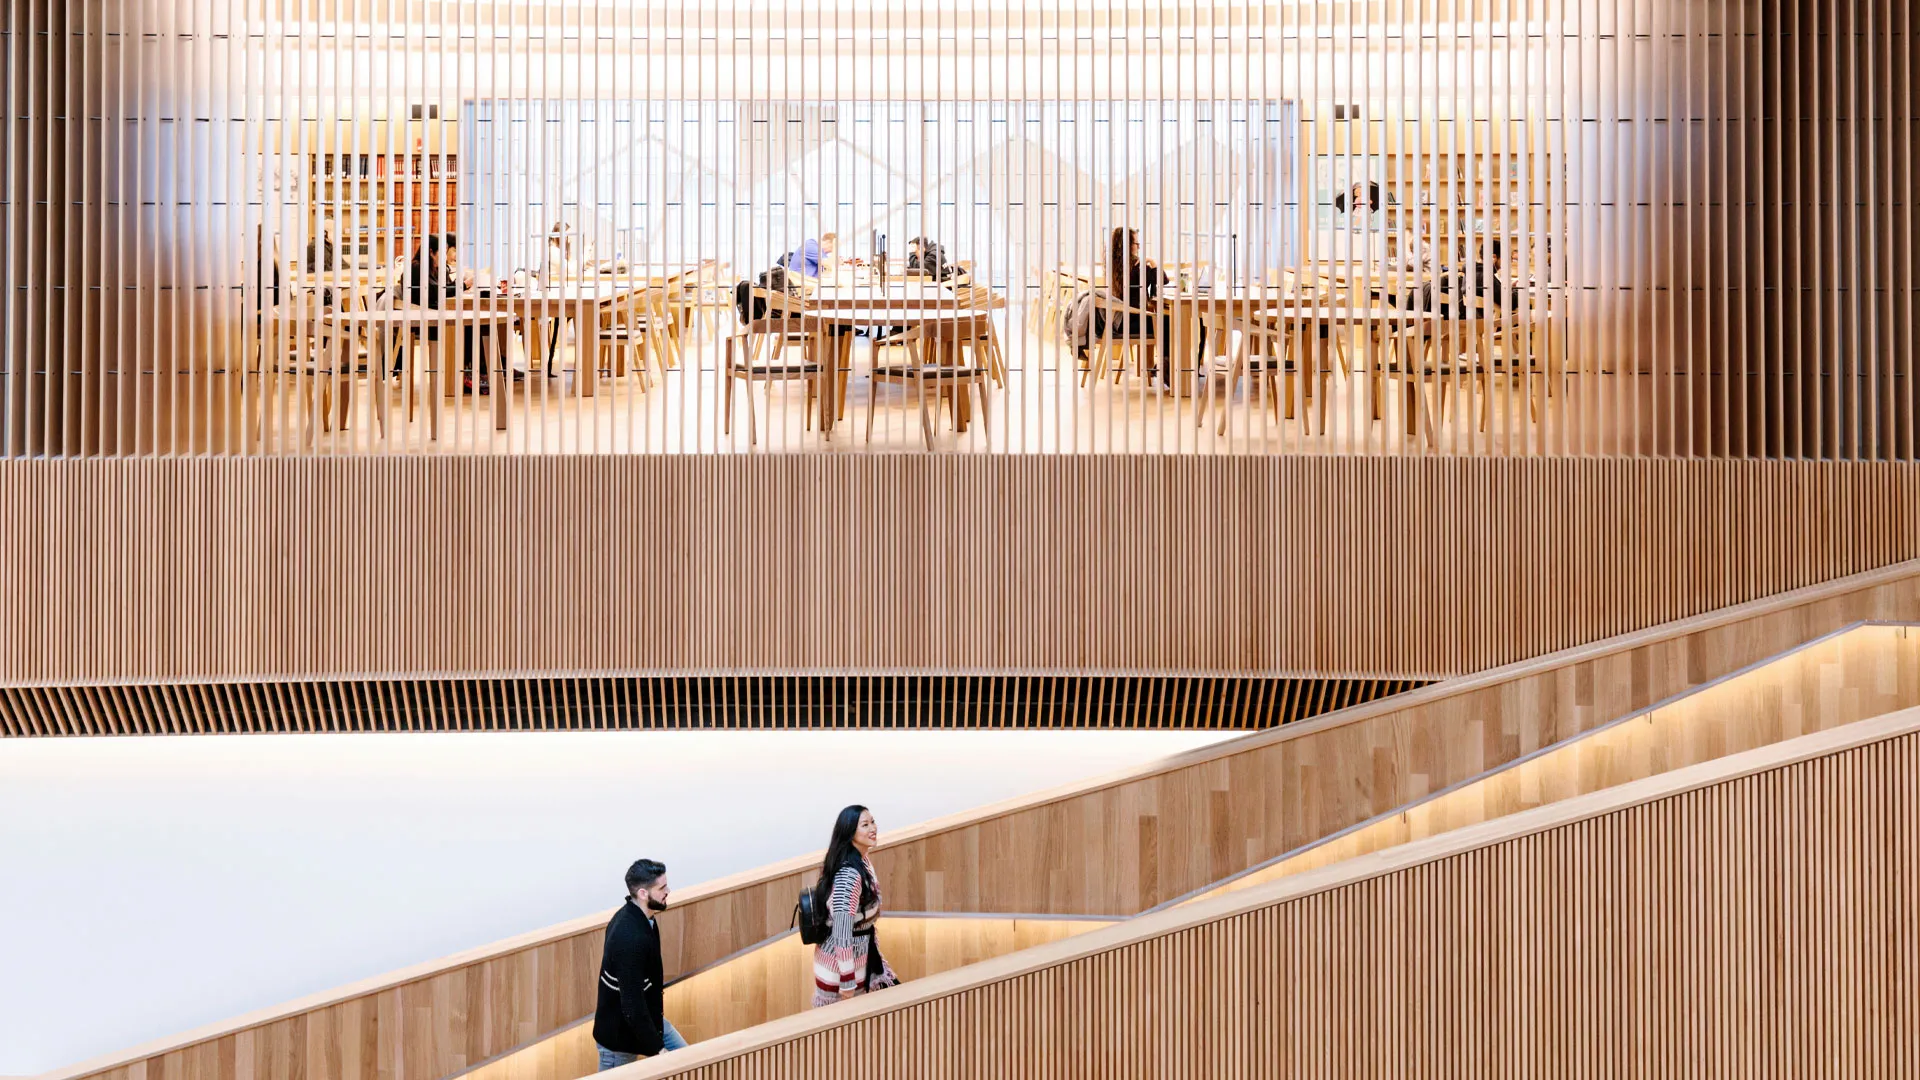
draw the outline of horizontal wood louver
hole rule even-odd
[[[1422,684],[1407,680],[1112,676],[772,675],[325,681],[0,687],[0,735],[75,735],[727,729],[1155,729],[1256,730],[1376,700]]]

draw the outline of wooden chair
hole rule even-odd
[[[798,380],[806,382],[806,424],[811,431],[823,366],[812,353],[813,345],[806,325],[804,301],[784,293],[754,287],[751,291],[753,309],[764,303],[765,316],[745,322],[738,333],[728,336],[723,347],[722,371],[725,388],[723,396],[723,432],[730,434],[735,380],[748,383],[747,399],[750,443],[757,444],[757,423],[751,394],[753,384]],[[804,349],[800,361],[785,360],[786,347],[798,343]]]
[[[952,320],[931,320],[909,329],[901,338],[909,353],[908,364],[875,364],[871,377],[875,392],[870,404],[866,436],[869,443],[880,404],[877,387],[888,382],[914,389],[926,449],[933,450],[933,431],[927,399],[929,392],[951,402],[957,431],[966,431],[970,408],[969,389],[977,393],[983,426],[989,424],[988,362],[985,355],[990,348],[994,332],[991,317],[984,313]]]
[[[1404,392],[1408,434],[1423,434],[1429,447],[1437,447],[1433,416],[1437,412],[1442,423],[1446,420],[1449,394],[1456,387],[1466,393],[1476,377],[1470,362],[1462,358],[1468,343],[1486,331],[1481,319],[1448,319],[1434,322],[1418,321],[1385,335],[1385,357],[1379,368],[1387,381],[1400,381]],[[1429,387],[1436,399],[1429,401]]]
[[[351,413],[353,384],[357,374],[356,354],[363,335],[335,326],[328,318],[341,312],[323,303],[320,292],[297,291],[290,294],[288,303],[277,309],[277,317],[269,327],[262,355],[268,358],[263,371],[263,391],[256,416],[256,431],[264,432],[268,425],[268,411],[279,398],[282,385],[289,379],[302,399],[304,442],[310,448],[315,442],[317,433],[348,429]],[[384,411],[374,410],[383,437],[387,428]]]
[[[1004,388],[1008,370],[1000,339],[995,328],[990,314],[995,299],[991,287],[957,284],[952,287],[957,306],[962,309],[970,309],[987,315],[988,336],[981,346],[990,376],[998,387]]]
[[[626,378],[631,370],[637,370],[643,390],[651,385],[646,363],[649,353],[656,358],[663,380],[669,366],[677,366],[677,340],[675,316],[668,311],[669,288],[641,290],[600,306],[597,315],[595,333],[596,362],[602,371],[616,378]]]
[[[1157,313],[1133,307],[1124,301],[1100,292],[1091,294],[1095,317],[1090,333],[1089,357],[1081,372],[1081,386],[1087,385],[1089,377],[1100,379],[1111,373],[1116,383],[1124,373],[1130,358],[1137,375],[1144,370],[1144,349],[1158,346],[1159,334],[1158,323],[1162,316]],[[1140,323],[1137,331],[1131,324],[1135,318]]]
[[[1211,331],[1225,336],[1236,330],[1240,333],[1224,372],[1215,369],[1196,408],[1195,425],[1198,429],[1215,394],[1215,382],[1220,383],[1222,398],[1215,434],[1225,434],[1232,396],[1243,377],[1248,379],[1249,403],[1255,398],[1255,390],[1263,381],[1277,422],[1284,390],[1285,418],[1295,417],[1301,382],[1305,380],[1308,400],[1318,391],[1318,429],[1325,433],[1329,367],[1304,347],[1303,322],[1265,314],[1242,320],[1219,320]]]

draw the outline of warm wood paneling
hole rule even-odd
[[[1400,693],[1419,683],[1392,679],[1270,679],[1228,676],[908,675],[788,675],[755,676],[616,676],[561,678],[388,679],[35,686],[0,687],[0,736],[53,735],[292,733],[329,732],[858,728],[1046,728],[1257,730]]]
[[[1920,556],[1920,465],[1717,461],[899,456],[840,458],[531,458],[0,462],[0,682],[20,684],[235,680],[415,673],[433,678],[722,672],[1161,673],[1418,679],[1473,671]]]
[[[1920,565],[1910,564],[1421,689],[1396,698],[1246,737],[1115,777],[993,806],[892,834],[875,856],[891,904],[900,910],[1003,914],[1126,915],[1166,903],[1507,763],[1863,620],[1920,621]],[[240,1042],[294,1046],[278,1059],[284,1072],[342,1080],[437,1080],[548,1035],[591,1011],[603,913],[62,1071],[48,1080],[138,1080],[130,1070],[185,1070],[171,1080],[245,1080],[221,1056]],[[683,891],[664,918],[668,971],[692,972],[786,931],[796,892],[810,879],[818,857],[804,857]]]
[[[1668,704],[1569,740],[1430,799],[1406,806],[1185,902],[1191,904],[1406,843],[1733,754],[1920,705],[1920,631],[1904,626],[1872,625],[1847,630],[1688,694]],[[801,1012],[810,1004],[810,950],[790,936],[677,983],[668,993],[668,1016],[696,1042]],[[902,977],[915,979],[1100,925],[1093,922],[907,919],[886,921],[882,935],[886,953]],[[597,1068],[588,1028],[580,1025],[484,1068],[485,1080],[576,1080]]]
[[[1853,628],[1637,715],[1562,743],[1468,784],[1382,816],[1357,829],[1316,844],[1208,892],[1191,902],[1251,887],[1416,840],[1773,743],[1920,706],[1920,629],[1879,625]]]
[[[905,1076],[987,1080],[1128,1077],[1456,1076],[1907,1077],[1920,1067],[1919,936],[1914,933],[1920,864],[1920,710],[1912,710],[1664,775],[1075,938],[744,1032],[621,1071],[620,1078],[875,1080]]]
[[[672,984],[666,992],[665,1014],[687,1040],[699,1042],[810,1008],[813,990],[811,966],[813,949],[792,935]],[[887,960],[904,980],[912,980],[1054,941],[1109,924],[1103,921],[1079,919],[929,918],[887,916],[880,922],[880,937]],[[563,1031],[463,1074],[460,1080],[576,1080],[598,1070],[598,1060],[589,1017]]]

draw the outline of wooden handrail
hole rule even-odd
[[[1521,754],[1521,735],[1540,746],[1660,703],[1682,691],[1844,626],[1879,619],[1920,620],[1920,559],[1543,656],[1098,777],[968,810],[892,832],[875,854],[892,903],[918,910],[1124,914],[1141,911],[1297,847],[1302,838],[1331,834],[1430,789],[1447,786]],[[1047,875],[1018,874],[983,885],[968,862],[990,847],[999,858],[1033,858],[1034,849],[1097,859],[1113,845],[1144,843],[1144,835],[1110,833],[1164,815],[1210,821],[1216,797],[1232,802],[1234,779],[1242,773],[1252,789],[1237,796],[1260,810],[1222,819],[1233,830],[1231,865],[1176,866],[1161,858],[1153,867],[1154,881],[1135,880],[1130,912],[1103,895],[1083,893],[1040,905]],[[120,1068],[236,1034],[495,964],[501,978],[511,977],[515,958],[537,949],[571,949],[593,954],[609,912],[599,912],[46,1073],[41,1080],[72,1080]],[[795,894],[819,863],[814,852],[681,890],[665,918],[669,974],[682,974],[784,931]],[[1418,728],[1465,722],[1483,734],[1474,748],[1432,738],[1432,760],[1398,763],[1400,775],[1313,793],[1316,803],[1289,785],[1313,783],[1304,767],[1339,759],[1371,761],[1373,751],[1404,747]],[[1130,806],[1133,816],[1096,834],[1080,826],[1085,810]],[[569,1019],[591,1010],[591,978],[552,991],[587,998],[555,1010]],[[1523,724],[1507,757],[1498,757],[1484,731],[1502,723]],[[1272,809],[1284,801],[1267,789],[1295,794],[1306,809],[1294,815]],[[393,1080],[439,1080],[461,1068],[397,1075]],[[486,1059],[519,1044],[470,1046]],[[1067,811],[1069,802],[1084,802],[1082,815]]]
[[[1920,734],[1920,706],[1682,768],[1356,858],[1267,884],[1118,923],[1109,927],[935,975],[824,1010],[811,1010],[612,1071],[614,1080],[646,1080],[681,1075],[809,1036],[992,986],[1025,975],[1126,948],[1261,909],[1268,908],[1504,844],[1761,774]]]

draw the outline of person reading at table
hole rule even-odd
[[[1110,236],[1107,266],[1107,291],[1110,297],[1137,311],[1151,311],[1156,305],[1161,291],[1170,279],[1154,262],[1142,258],[1140,241],[1137,229],[1121,226],[1113,229]],[[1164,385],[1171,380],[1162,377],[1163,370],[1171,376],[1171,320],[1163,314],[1152,320],[1139,314],[1127,314],[1124,336],[1139,339],[1150,334],[1158,339],[1158,357],[1165,363],[1157,363],[1148,372],[1148,388]],[[1123,332],[1118,328],[1107,327],[1104,332],[1118,335]]]
[[[909,272],[922,274],[937,281],[948,281],[957,275],[957,269],[948,260],[941,244],[925,236],[916,236],[909,241],[909,250],[906,267]]]
[[[834,257],[837,244],[837,234],[829,231],[816,240],[809,239],[784,257],[781,263],[785,268],[809,278],[818,278],[824,273],[831,273],[834,268]]]
[[[454,234],[429,234],[409,266],[406,282],[407,300],[411,306],[437,310],[444,306],[442,302],[472,288],[475,280],[473,270],[458,266],[458,241]],[[472,372],[476,353],[482,351],[490,332],[487,327],[463,327],[464,380],[466,392],[473,392]],[[489,375],[483,363],[480,378],[480,394],[490,393]],[[438,340],[440,327],[429,326],[424,330],[428,340]],[[396,365],[395,374],[401,373]]]
[[[1403,306],[1413,310],[1434,312],[1442,318],[1471,317],[1490,307],[1495,309],[1518,306],[1518,296],[1506,284],[1501,275],[1503,250],[1500,238],[1487,238],[1477,250],[1472,267],[1456,273],[1430,280],[1409,294]]]

